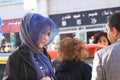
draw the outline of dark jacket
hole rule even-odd
[[[74,61],[68,61],[64,62],[57,67],[56,74],[57,80],[91,80],[91,74],[92,68],[87,64],[81,61],[78,62]]]
[[[12,53],[12,55],[10,55],[7,63],[6,66],[3,78],[3,80],[38,80],[38,78],[37,73],[33,64],[31,60],[31,59],[28,48],[25,46],[21,46],[19,49]],[[46,51],[44,50],[45,55],[49,57]]]

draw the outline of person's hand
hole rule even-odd
[[[48,77],[44,77],[40,80],[51,80],[51,78],[47,76]]]

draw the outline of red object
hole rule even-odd
[[[21,18],[19,18],[15,19],[3,20],[3,23],[4,25],[0,27],[0,28],[3,32],[4,33],[10,33],[19,32],[20,28],[20,24]]]
[[[58,50],[49,50],[48,53],[52,59],[57,59],[58,57]]]
[[[89,56],[94,56],[95,52],[100,49],[106,47],[104,45],[100,44],[85,44],[85,48],[86,48],[89,54]]]
[[[88,52],[90,57],[93,57],[96,51],[106,46],[102,45],[103,44],[85,44],[85,48],[86,48]],[[54,50],[53,52],[53,50],[49,50],[48,53],[52,59],[57,59],[58,57],[58,50]]]

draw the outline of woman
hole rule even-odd
[[[1,43],[0,52],[4,52],[3,53],[5,52],[6,44],[6,40],[4,38]]]
[[[58,56],[59,54],[58,58],[60,62],[60,63],[57,68],[56,73],[57,80],[91,80],[91,74],[92,68],[87,64],[82,61],[86,58],[86,56],[87,52],[86,52],[83,41],[76,39],[68,37],[67,37],[63,39],[60,44],[59,52]]]
[[[96,44],[101,44],[105,46],[107,46],[111,44],[107,37],[107,33],[100,31],[98,32],[94,35],[94,38],[93,43]]]
[[[44,17],[39,14],[35,13],[27,13],[23,18],[21,24],[20,30],[20,34],[21,44],[19,48],[10,56],[6,65],[6,68],[4,73],[3,80],[51,80],[55,77],[53,68],[52,67],[50,62],[50,58],[44,47],[48,46],[51,43],[58,32],[59,31],[58,28],[52,20],[48,18]]]

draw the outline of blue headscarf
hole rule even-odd
[[[39,80],[42,78],[42,74],[40,70],[41,65],[43,67],[45,71],[47,76],[54,76],[54,72],[50,62],[48,58],[49,57],[46,57],[43,53],[42,48],[41,50],[38,46],[39,44],[47,33],[49,32],[47,31],[50,31],[50,35],[48,40],[44,46],[48,46],[53,40],[59,31],[58,26],[49,18],[48,18],[36,13],[27,13],[23,18],[21,24],[20,31],[20,35],[21,43],[25,45],[29,48],[29,53],[30,51],[31,58],[33,62],[33,64],[34,64],[39,77]]]

